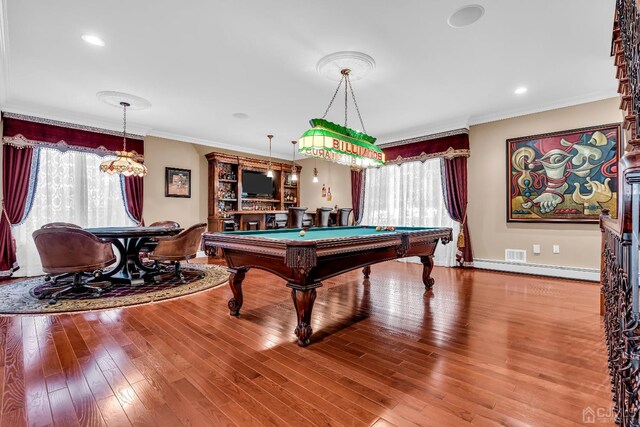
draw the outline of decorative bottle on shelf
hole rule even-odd
[[[321,196],[324,197],[328,196],[327,195],[326,188],[325,189],[325,184],[323,184],[321,192]]]
[[[332,199],[332,197],[330,188],[329,186],[327,192],[326,197],[327,201],[331,201]]]

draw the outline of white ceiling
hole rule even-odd
[[[293,0],[56,0],[2,0],[0,106],[2,110],[85,124],[121,129],[121,111],[97,101],[96,92],[106,90],[123,91],[148,99],[153,105],[149,110],[129,112],[129,126],[138,132],[263,154],[269,145],[265,134],[274,133],[274,154],[291,157],[291,140],[296,139],[308,128],[308,120],[322,115],[338,83],[318,75],[315,63],[329,52],[359,50],[375,58],[377,68],[364,79],[354,82],[354,89],[367,131],[382,143],[497,119],[615,96],[614,68],[609,53],[615,0],[479,0],[485,11],[484,18],[469,27],[454,29],[446,24],[450,13],[477,0],[327,0],[320,2]],[[86,44],[80,37],[84,32],[99,35],[107,44],[102,48]],[[327,118],[342,124],[342,101],[337,101]],[[528,92],[520,97],[513,94],[517,86],[527,86]],[[249,119],[234,119],[233,113],[248,113]],[[357,116],[350,116],[350,124],[355,126]]]

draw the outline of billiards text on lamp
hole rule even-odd
[[[382,150],[375,145],[376,138],[366,134],[365,128],[359,111],[349,77],[350,69],[341,69],[342,77],[331,101],[322,118],[315,118],[310,120],[311,128],[302,135],[298,142],[298,151],[304,155],[358,168],[373,167],[383,165],[385,161],[385,156]],[[345,86],[345,122],[344,126],[324,120],[343,82]],[[347,102],[349,90],[350,90],[363,132],[357,131],[347,127]]]

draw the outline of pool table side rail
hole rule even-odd
[[[221,233],[204,233],[203,238],[203,244],[205,249],[217,247],[224,249],[235,250],[284,258],[288,267],[294,268],[299,267],[297,260],[302,254],[309,261],[310,252],[314,253],[313,258],[319,258],[357,251],[358,252],[388,247],[397,247],[400,257],[409,250],[411,246],[417,246],[440,239],[444,245],[452,240],[452,228],[439,228],[420,231],[402,232],[388,232],[378,235],[366,235],[314,240],[294,240],[274,239],[245,235],[236,235]]]

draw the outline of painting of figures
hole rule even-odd
[[[507,167],[508,173],[507,222],[597,222],[603,208],[609,209],[611,217],[617,218],[617,177],[621,132],[619,123],[539,135],[507,139]]]

